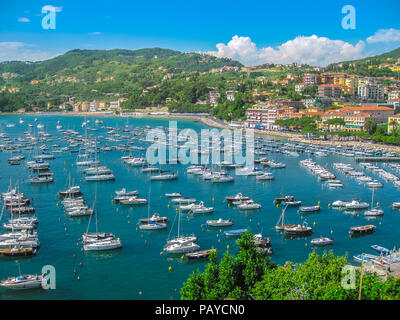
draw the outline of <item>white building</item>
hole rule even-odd
[[[227,100],[232,101],[236,100],[235,99],[235,94],[238,92],[236,91],[226,91],[226,94]]]
[[[383,100],[384,98],[383,87],[381,84],[375,83],[368,83],[364,84],[360,84],[358,87],[358,97],[363,100]]]

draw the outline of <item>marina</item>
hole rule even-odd
[[[358,256],[361,252],[389,249],[398,246],[396,229],[400,222],[399,202],[400,168],[396,163],[356,161],[355,152],[368,154],[368,150],[351,150],[347,147],[314,146],[265,136],[256,136],[257,159],[265,158],[251,170],[244,166],[238,175],[235,167],[210,165],[188,169],[193,164],[167,164],[157,170],[145,160],[146,148],[152,144],[145,140],[149,129],[158,127],[168,133],[168,119],[127,119],[108,117],[92,125],[98,130],[85,130],[82,117],[36,116],[44,128],[37,128],[33,116],[0,116],[0,188],[2,208],[0,243],[0,280],[17,276],[15,262],[17,258],[25,274],[37,274],[46,263],[57,269],[57,290],[51,291],[7,290],[0,288],[2,296],[11,299],[178,299],[180,287],[192,271],[204,267],[212,247],[221,258],[228,245],[234,253],[237,249],[236,238],[247,229],[256,234],[273,261],[277,263],[305,261],[312,250],[322,253],[325,247],[338,255]],[[197,132],[208,127],[198,122],[179,120],[178,131],[189,127]],[[180,233],[186,240],[176,242],[180,206],[190,210],[180,212]],[[53,174],[41,176],[46,183],[31,183],[31,179],[39,176],[37,172],[48,172]],[[18,156],[19,165],[11,164],[8,159]],[[109,277],[109,281],[100,285],[97,279]],[[151,212],[149,206],[149,185],[151,185]],[[363,214],[369,210],[383,210],[372,214]],[[349,231],[362,234],[350,238]],[[140,277],[129,277],[133,269]],[[10,194],[10,186],[19,190]],[[111,290],[118,283],[120,290]],[[95,230],[96,217],[100,226]],[[313,241],[312,233],[320,237]],[[48,135],[38,135],[45,130]],[[16,125],[7,127],[8,122]]]

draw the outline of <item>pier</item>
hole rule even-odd
[[[355,157],[355,161],[358,162],[400,162],[400,157]]]

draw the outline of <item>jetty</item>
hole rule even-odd
[[[400,162],[400,157],[355,157],[355,161],[358,162]]]

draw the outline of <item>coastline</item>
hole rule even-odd
[[[107,112],[27,112],[25,113],[0,113],[0,115],[12,115],[16,116],[21,115],[52,115],[80,117],[110,117],[133,118],[148,118],[171,119],[179,119],[190,120],[203,123],[208,126],[221,129],[228,129],[233,130],[236,129],[220,122],[208,115],[204,114],[154,114],[134,112],[128,113],[124,113],[119,115]],[[351,141],[325,140],[313,140],[305,138],[302,134],[298,134],[285,132],[281,132],[265,130],[252,129],[256,135],[259,135],[269,137],[276,137],[299,143],[303,143],[320,146],[343,146],[350,147],[357,146],[365,148],[369,148],[375,150],[382,150],[400,153],[400,146],[395,146],[375,143],[371,142]],[[250,129],[243,128],[239,128],[245,131]]]

